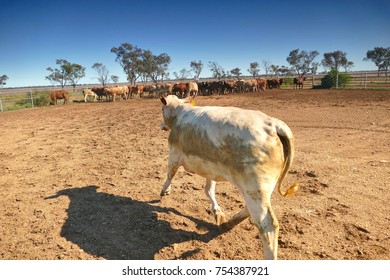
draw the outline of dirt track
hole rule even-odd
[[[208,200],[203,191],[204,179],[196,175],[190,175],[180,169],[173,181],[173,192],[161,201],[159,196],[167,167],[167,132],[159,130],[161,107],[157,99],[145,99],[105,103],[72,104],[0,113],[0,259],[263,259],[257,228],[247,220],[228,232],[222,233],[215,227]],[[197,105],[234,106],[259,110],[285,121],[291,128],[296,138],[296,156],[285,185],[298,181],[302,188],[295,197],[283,198],[274,192],[272,204],[281,226],[279,238],[279,259],[390,259],[390,93],[386,91],[313,91],[273,90],[261,94],[197,97]],[[217,188],[217,200],[228,216],[235,214],[243,204],[243,200],[229,183],[218,183]]]

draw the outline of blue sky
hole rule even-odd
[[[31,1],[1,0],[0,19],[0,75],[6,74],[9,78],[5,87],[34,86],[51,84],[44,78],[49,74],[47,67],[58,67],[55,63],[56,59],[65,59],[71,62],[80,64],[86,67],[86,76],[79,83],[97,83],[96,72],[90,67],[96,62],[103,63],[109,69],[110,74],[120,76],[120,82],[126,82],[126,78],[111,49],[123,43],[130,43],[144,49],[149,49],[155,54],[166,53],[171,57],[172,61],[169,67],[170,76],[184,68],[190,71],[190,61],[201,60],[205,67],[200,77],[209,77],[208,61],[215,61],[227,71],[239,66],[243,75],[248,75],[247,70],[251,62],[267,60],[276,65],[289,66],[286,59],[291,50],[296,49],[311,51],[316,49],[320,54],[315,61],[320,61],[323,57],[323,53],[339,50],[347,52],[347,58],[355,63],[353,70],[377,70],[372,62],[363,61],[367,51],[376,47],[390,47],[390,0],[354,1],[286,1],[282,0],[274,1],[203,1],[169,1],[81,0],[74,1],[40,0]]]

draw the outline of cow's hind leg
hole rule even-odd
[[[269,198],[252,198],[253,194],[250,196],[246,196],[245,199],[247,203],[248,210],[253,221],[256,226],[258,227],[263,246],[265,259],[277,259],[278,236],[279,230],[279,225],[276,217],[271,207],[270,200]]]
[[[236,214],[228,221],[222,224],[221,223],[221,228],[225,229],[226,230],[232,229],[235,226],[243,221],[250,216],[247,206],[245,206],[240,212]]]
[[[226,217],[225,219],[225,215],[219,206],[216,200],[215,195],[215,188],[216,182],[212,180],[208,179],[206,179],[206,181],[205,192],[208,197],[209,198],[212,205],[212,209],[217,225],[221,225],[221,224],[225,223]]]
[[[181,160],[180,152],[175,152],[175,150],[171,148],[170,149],[170,150],[168,162],[168,167],[167,178],[163,186],[162,190],[160,194],[162,196],[167,195],[170,193],[171,189],[171,183],[172,179],[180,166],[180,158]]]

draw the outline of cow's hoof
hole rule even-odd
[[[162,190],[160,194],[161,197],[165,196],[170,194],[170,190],[165,190],[167,191]]]
[[[215,216],[216,222],[218,226],[220,226],[226,222],[226,215],[221,211],[216,211]]]

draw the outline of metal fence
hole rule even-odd
[[[389,73],[385,72],[381,72],[379,76],[377,71],[361,71],[357,72],[353,72],[345,73],[349,75],[350,79],[344,88],[357,89],[390,89],[390,80]],[[312,75],[308,74],[304,83],[304,88],[312,88],[321,85],[321,81],[327,73],[323,73],[319,74]]]
[[[45,89],[41,90],[35,89],[37,90],[25,89],[4,89],[0,91],[0,110],[1,112],[20,109],[26,108],[30,108],[46,106],[50,106],[50,99],[49,94],[50,90]],[[71,93],[71,95],[74,99],[77,98],[81,98],[82,95],[80,91],[76,91]]]
[[[34,107],[34,96],[32,91],[30,91],[22,95],[18,94],[11,94],[1,93],[0,98],[0,111],[2,112],[11,109],[16,109],[24,107],[25,108]]]

